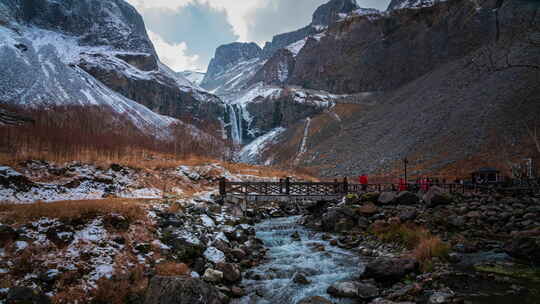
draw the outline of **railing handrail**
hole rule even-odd
[[[375,188],[378,191],[382,191],[390,186],[394,189],[404,185],[389,182],[383,183],[370,183],[366,184],[354,183],[349,183],[346,178],[342,181],[326,182],[292,181],[289,178],[278,181],[228,181],[224,178],[221,178],[219,188],[220,194],[225,195],[229,192],[231,187],[236,187],[234,193],[246,194],[246,195],[258,192],[252,190],[259,190],[260,194],[264,196],[272,195],[338,195],[358,192]],[[488,184],[452,183],[429,183],[427,187],[432,187],[437,186],[454,193],[461,192],[465,192],[468,190],[493,190],[495,185],[496,189],[506,189],[500,187],[502,185]],[[418,183],[406,183],[405,186],[408,190],[412,186],[425,188],[426,184]],[[518,190],[535,191],[536,187],[525,187]],[[305,188],[302,190],[298,190],[298,186]],[[512,187],[505,188],[511,190]],[[302,194],[297,193],[302,191]],[[279,186],[279,192],[277,191]]]

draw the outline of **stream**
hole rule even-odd
[[[267,220],[256,225],[257,237],[264,241],[265,246],[269,249],[267,253],[267,262],[260,265],[248,272],[243,281],[245,288],[248,292],[247,296],[233,303],[243,304],[290,303],[296,303],[307,297],[314,296],[321,296],[337,303],[353,303],[349,300],[333,298],[328,295],[326,291],[328,287],[336,281],[351,278],[358,275],[362,270],[360,258],[345,250],[330,246],[329,242],[322,240],[322,233],[311,231],[298,224],[297,220],[301,217],[295,217],[279,218]],[[295,283],[293,279],[297,273],[301,273],[312,283],[306,284]],[[291,237],[294,233],[298,233],[300,239]]]

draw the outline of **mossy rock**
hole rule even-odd
[[[354,193],[350,193],[345,196],[345,202],[348,206],[349,205],[357,204],[359,200],[359,196],[358,195]]]
[[[528,280],[528,281],[540,283],[540,268],[529,267],[524,265],[517,265],[509,266],[497,264],[495,265],[477,265],[474,267],[476,271],[495,274],[498,275],[512,277],[512,278]]]

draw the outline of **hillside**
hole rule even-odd
[[[332,96],[327,106],[318,111],[308,112],[292,107],[293,119],[259,129],[258,134],[269,132],[246,148],[252,156],[250,162],[312,166],[324,176],[356,175],[360,172],[390,173],[400,166],[401,159],[408,156],[417,172],[449,172],[453,175],[466,176],[466,172],[458,168],[464,164],[501,166],[506,170],[511,162],[526,155],[536,155],[525,129],[539,123],[538,93],[539,85],[538,3],[531,1],[393,1],[385,13],[370,9],[354,8],[342,13],[319,32],[274,52],[250,78],[244,87],[260,85],[300,91],[318,90]],[[256,117],[269,117],[277,112],[268,109],[278,104],[295,104],[280,95],[255,94],[264,106],[249,106],[243,110]],[[506,141],[512,142],[512,148],[499,148]],[[258,146],[258,156],[254,157],[254,146]]]
[[[116,114],[127,114],[132,122],[140,128],[153,131],[166,129],[175,119],[189,117],[194,124],[201,125],[209,121],[219,124],[225,110],[220,99],[193,85],[161,63],[147,34],[142,18],[135,9],[123,1],[103,1],[88,0],[73,2],[8,0],[0,2],[0,67],[3,71],[0,86],[0,104],[33,107],[76,105],[101,105],[109,107]]]

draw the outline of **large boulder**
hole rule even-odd
[[[447,194],[439,187],[436,186],[432,187],[424,194],[423,199],[424,203],[429,207],[433,207],[441,205],[447,205],[451,203],[452,201],[448,194]]]
[[[329,209],[326,213],[322,215],[321,219],[322,227],[323,231],[328,232],[341,232],[348,231],[355,227],[358,216],[353,209],[346,207],[336,208]]]
[[[378,202],[383,205],[392,203],[396,198],[397,194],[394,192],[382,192],[379,196],[378,198]]]
[[[395,200],[396,203],[400,205],[410,205],[415,204],[419,202],[419,197],[415,194],[411,192],[407,191],[401,191],[397,196]]]
[[[417,271],[418,267],[418,263],[415,259],[399,258],[379,258],[375,260],[370,262],[366,265],[364,273],[363,272],[362,277],[375,279],[379,282],[386,284],[391,284],[395,282],[399,281],[408,274]]]
[[[150,284],[146,294],[144,304],[222,304],[220,293],[215,287],[197,278],[183,277],[169,277],[155,276],[150,282]]]
[[[357,298],[366,300],[376,298],[379,294],[379,289],[373,284],[366,282],[346,281],[341,282],[337,282],[331,285],[327,290],[328,294],[329,294],[335,297],[352,298]]]
[[[222,272],[223,274],[223,278],[226,282],[233,283],[240,281],[241,281],[242,277],[239,267],[235,264],[227,263],[218,263],[216,266],[217,270]]]

